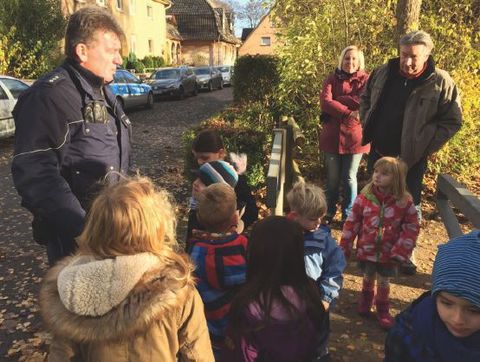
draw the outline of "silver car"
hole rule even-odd
[[[227,65],[220,65],[222,66],[217,66],[216,69],[221,73],[223,80],[223,84],[226,85],[230,86],[231,85],[231,81],[233,70],[233,66]]]
[[[218,70],[213,67],[194,67],[193,70],[197,77],[197,81],[198,89],[206,89],[211,92],[213,89],[223,89],[223,79],[221,74]]]
[[[29,88],[29,85],[18,79],[8,76],[0,75],[0,138],[6,138],[15,134],[15,126],[13,117],[11,113],[15,105],[20,94],[24,91]]]

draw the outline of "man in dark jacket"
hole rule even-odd
[[[117,181],[121,174],[127,172],[129,166],[131,123],[106,85],[112,81],[117,67],[122,61],[120,52],[123,30],[110,13],[99,7],[85,7],[73,14],[70,18],[66,29],[65,42],[66,59],[62,65],[40,79],[20,97],[13,113],[16,126],[15,146],[12,167],[12,174],[15,186],[22,199],[22,203],[33,215],[33,236],[36,241],[47,246],[48,261],[51,265],[61,257],[71,254],[76,248],[75,238],[83,229],[85,214],[101,182],[108,183]]]
[[[408,164],[407,184],[421,219],[421,192],[424,174],[426,170],[428,156],[437,151],[461,128],[462,119],[458,89],[448,73],[436,67],[430,54],[434,44],[429,34],[423,31],[414,31],[403,36],[400,40],[400,56],[373,70],[361,99],[360,110],[360,118],[363,125],[363,144],[372,143],[368,161],[368,168],[371,173],[375,161],[384,156],[400,157]],[[415,265],[411,262],[402,270],[408,273],[415,274]]]

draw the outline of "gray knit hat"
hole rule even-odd
[[[434,263],[432,277],[432,294],[444,291],[465,299],[474,305],[480,308],[480,230],[475,230],[469,233],[453,239],[444,244],[440,245]]]

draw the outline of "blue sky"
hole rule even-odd
[[[242,33],[242,29],[249,26],[247,21],[243,20],[242,21],[236,18],[235,21],[235,35],[238,37],[240,37]],[[241,5],[243,5],[248,1],[244,0],[236,0],[237,3]]]

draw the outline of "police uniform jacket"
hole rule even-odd
[[[20,97],[13,112],[16,128],[15,144],[12,165],[12,175],[15,186],[22,200],[22,205],[34,214],[34,235],[36,226],[53,231],[61,240],[65,238],[71,240],[82,232],[86,210],[101,181],[109,183],[117,181],[121,173],[126,173],[129,165],[131,126],[130,122],[112,93],[103,83],[103,79],[98,77],[72,60],[67,59],[62,65],[39,80]]]

